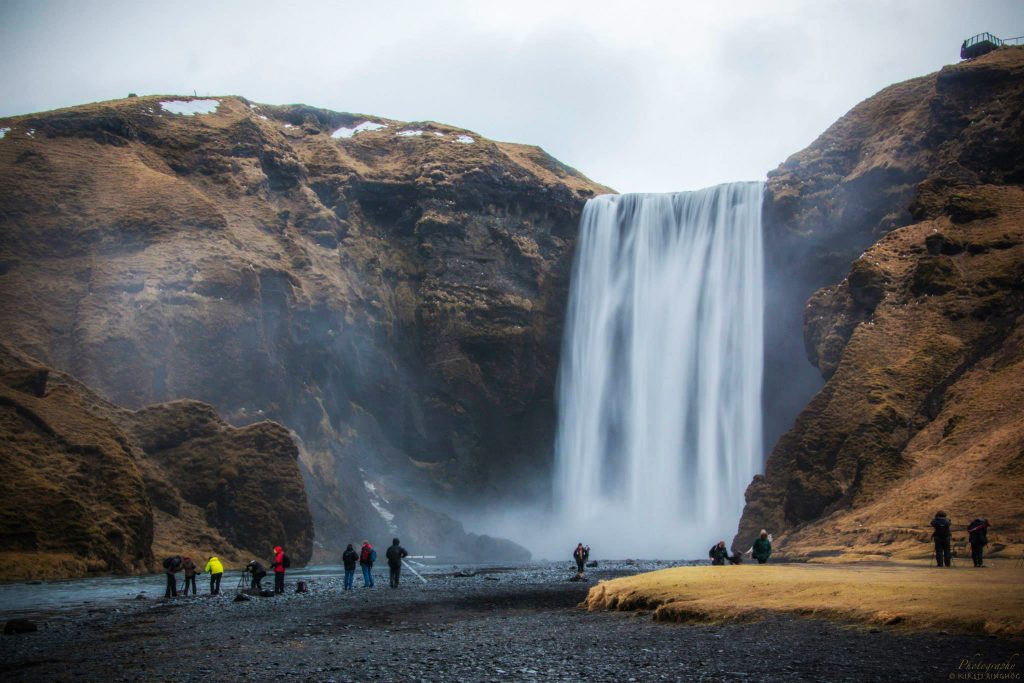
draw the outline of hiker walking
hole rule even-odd
[[[394,538],[392,544],[386,551],[386,557],[389,566],[390,584],[391,588],[398,588],[399,584],[402,561],[408,554],[406,550],[401,546],[398,538]]]
[[[266,568],[255,559],[248,562],[247,569],[251,576],[251,583],[250,590],[262,592],[262,580],[266,577],[267,573]]]
[[[359,557],[359,563],[362,569],[363,587],[374,587],[374,582],[372,574],[372,570],[373,564],[376,560],[376,552],[372,547],[368,541],[364,540]]]
[[[771,555],[772,551],[772,539],[766,530],[762,529],[757,539],[753,542],[751,550],[752,556],[760,564],[765,564]]]
[[[290,559],[280,546],[275,546],[274,551],[274,559],[271,565],[274,572],[274,580],[275,578],[274,590],[275,594],[283,594],[285,582],[285,571],[290,565]]]
[[[728,552],[724,541],[724,539],[711,547],[708,554],[713,566],[718,566],[724,565],[726,560],[728,557]]]
[[[211,556],[208,560],[204,571],[210,574],[210,595],[219,595],[221,581],[224,569],[220,560],[215,556]]]
[[[573,552],[573,557],[577,567],[577,574],[581,576],[584,572],[586,558],[586,553],[583,545],[580,541]]]
[[[933,528],[933,532],[932,536],[934,541],[936,562],[938,567],[951,567],[951,523],[945,511],[938,511],[931,522]]]
[[[188,596],[190,587],[192,592],[193,596],[197,595],[196,580],[196,575],[198,572],[198,567],[190,557],[184,557],[182,561],[182,568],[184,571],[184,580],[183,595]]]
[[[983,560],[983,554],[984,548],[987,544],[987,531],[990,525],[987,519],[983,517],[979,517],[970,523],[968,527],[969,540],[971,547],[972,560],[975,567],[984,567]]]
[[[352,544],[348,544],[342,556],[342,560],[344,568],[344,590],[353,590],[353,585],[356,566],[359,561],[359,555],[354,549]]]
[[[182,557],[178,555],[170,557],[166,558],[163,562],[163,566],[165,570],[166,578],[166,583],[165,598],[177,597],[176,577],[176,573],[182,569]]]

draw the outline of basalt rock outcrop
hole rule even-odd
[[[765,215],[769,273],[791,263],[790,294],[817,284],[802,313],[806,355],[827,381],[772,450],[764,474],[751,483],[735,546],[745,549],[762,526],[775,531],[783,554],[799,558],[915,556],[926,552],[931,514],[942,508],[954,518],[954,544],[964,543],[966,523],[980,514],[993,520],[992,551],[1024,542],[1024,118],[1024,49],[1001,49],[982,58],[947,67],[936,74],[892,86],[856,107],[810,146],[769,175]]]
[[[192,400],[153,405],[134,412],[108,403],[72,377],[52,369],[2,343],[0,346],[0,462],[5,475],[0,482],[0,553],[5,565],[5,579],[81,576],[91,572],[137,573],[156,570],[160,558],[181,552],[201,562],[214,553],[230,564],[240,565],[253,556],[267,556],[274,544],[285,544],[298,563],[311,556],[313,529],[297,461],[298,451],[287,430],[268,420],[237,429],[222,422],[210,406]]]
[[[6,340],[50,365],[73,374],[115,403],[137,409],[154,402],[189,399],[207,402],[235,426],[273,418],[295,434],[322,557],[335,560],[344,543],[402,533],[407,545],[430,553],[440,528],[462,530],[445,512],[470,501],[513,497],[530,489],[549,457],[554,427],[553,388],[575,231],[584,200],[605,190],[535,147],[490,141],[467,131],[432,122],[408,123],[307,107],[259,105],[238,97],[218,97],[212,102],[143,96],[0,121],[7,131],[0,143],[0,326]],[[452,531],[450,544],[462,549],[475,541]],[[220,505],[214,494],[205,490],[201,500]]]

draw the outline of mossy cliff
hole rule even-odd
[[[550,457],[554,420],[553,390],[573,240],[584,200],[605,190],[535,147],[495,142],[444,124],[402,122],[307,107],[259,105],[238,97],[218,97],[216,111],[192,116],[172,113],[160,103],[180,98],[144,96],[1,120],[10,131],[0,142],[0,326],[5,340],[53,367],[69,372],[117,404],[136,409],[154,402],[193,398],[210,404],[235,426],[271,419],[287,426],[300,440],[300,458],[323,557],[335,560],[344,543],[411,530],[409,546],[444,554],[464,549],[473,539],[455,533],[444,548],[434,547],[435,531],[459,526],[439,511],[451,504],[522,496],[532,491]]]
[[[944,509],[954,518],[955,544],[963,544],[967,522],[981,514],[993,520],[992,551],[1024,542],[1024,209],[1024,49],[1005,49],[887,89],[856,107],[810,146],[769,175],[766,220],[769,272],[778,277],[788,262],[794,286],[825,285],[811,295],[802,314],[806,355],[827,381],[773,448],[764,473],[751,484],[735,546],[746,548],[762,526],[775,531],[783,554],[801,558],[918,556],[927,552],[928,522],[935,510]],[[782,384],[767,389],[783,393]]]
[[[0,555],[5,559],[4,579],[77,577],[92,572],[135,573],[153,571],[164,556],[181,553],[199,561],[216,554],[230,566],[268,555],[275,544],[285,545],[299,564],[311,556],[313,529],[297,461],[298,451],[286,429],[267,421],[236,429],[221,421],[211,406],[190,400],[154,405],[138,411],[124,410],[105,401],[76,380],[0,343],[0,464],[6,474],[0,482]]]

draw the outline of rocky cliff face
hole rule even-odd
[[[777,276],[791,259],[791,281],[777,289],[790,297],[811,285],[827,285],[812,295],[803,314],[807,356],[827,381],[770,454],[765,473],[751,484],[735,545],[746,547],[762,525],[782,535],[780,549],[796,557],[893,556],[921,553],[929,518],[939,508],[951,513],[961,542],[966,523],[979,514],[993,519],[996,547],[1024,542],[1024,354],[1024,118],[1024,49],[1007,49],[889,88],[858,106],[816,141],[769,176],[766,223],[770,270]]]
[[[182,105],[167,97],[122,100],[0,121],[8,131],[0,143],[0,325],[8,342],[76,376],[115,402],[135,409],[156,401],[192,398],[213,404],[234,425],[274,418],[295,432],[301,443],[300,457],[324,557],[334,558],[342,543],[406,530],[452,528],[452,520],[432,508],[523,493],[548,454],[553,432],[553,388],[573,239],[580,209],[601,188],[535,147],[492,142],[469,132],[430,122],[413,124],[297,106],[264,106],[231,96]],[[455,552],[473,541],[456,533],[444,549],[425,531],[403,540],[426,551]],[[215,492],[205,491],[198,500],[217,503]],[[207,113],[175,114],[183,105]]]
[[[155,405],[134,413],[108,403],[69,376],[46,367],[6,345],[0,346],[0,462],[5,475],[0,482],[0,553],[5,565],[5,579],[77,577],[90,572],[132,573],[156,570],[157,559],[179,552],[199,561],[216,554],[229,564],[242,564],[253,556],[266,557],[274,544],[284,544],[299,563],[311,555],[313,530],[297,461],[298,451],[286,429],[268,421],[236,429],[222,422],[210,406],[192,400]]]

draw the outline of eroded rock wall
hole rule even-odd
[[[189,555],[199,563],[216,554],[230,566],[268,555],[275,544],[285,545],[298,564],[311,557],[313,528],[297,460],[298,450],[285,428],[267,421],[235,429],[220,420],[211,406],[192,401],[153,405],[138,411],[125,410],[107,402],[72,377],[49,368],[4,344],[0,346],[0,465],[6,473],[0,485],[0,555],[5,559],[5,579],[78,577],[91,572],[139,573],[156,570],[159,560],[171,554]]]
[[[1020,322],[1024,309],[1024,90],[1024,49],[1005,49],[887,89],[855,108],[808,149],[794,156],[769,177],[769,260],[792,264],[799,282],[826,284],[846,258],[845,274],[812,294],[802,316],[806,354],[827,381],[772,450],[764,473],[751,484],[735,547],[746,548],[762,526],[780,535],[780,549],[792,557],[896,556],[926,552],[931,514],[942,507],[953,515],[960,544],[968,520],[986,514],[999,530],[998,546],[1024,542],[1024,436]]]
[[[300,440],[300,458],[325,558],[334,559],[345,543],[417,527],[371,494],[378,488],[441,510],[474,501],[512,498],[543,488],[554,428],[553,388],[574,235],[583,201],[603,189],[534,147],[495,142],[436,122],[406,123],[298,106],[272,107],[224,96],[214,114],[172,115],[160,103],[172,99],[149,96],[0,121],[11,130],[0,143],[0,291],[0,322],[7,340],[58,368],[68,370],[116,402],[136,409],[156,401],[195,399],[210,403],[234,425],[273,419],[287,426]],[[342,138],[331,134],[371,121],[382,127]],[[432,537],[404,539],[425,550]]]

